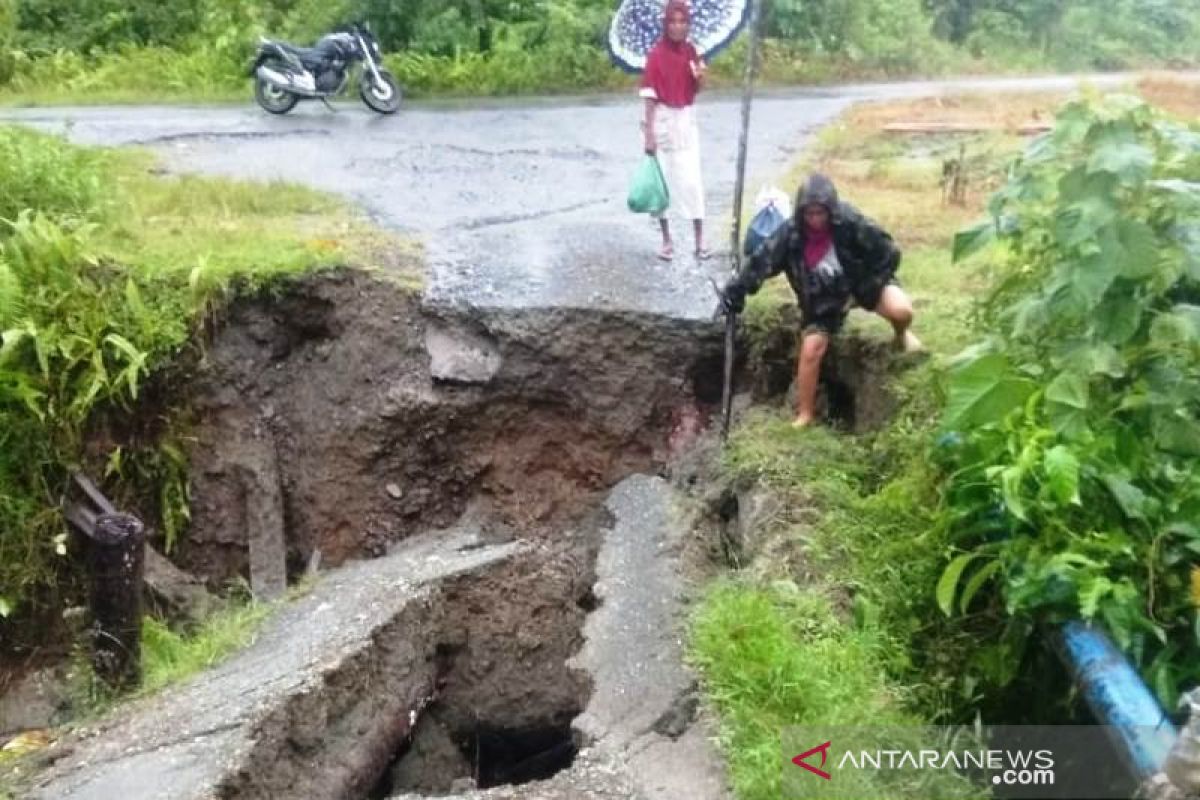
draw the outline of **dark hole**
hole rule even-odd
[[[577,598],[576,603],[579,608],[587,613],[591,613],[597,610],[600,606],[600,601],[590,586],[582,595]]]
[[[717,511],[718,515],[722,522],[727,523],[735,520],[739,512],[739,503],[737,494],[732,491],[725,491],[721,495]]]
[[[724,491],[721,496],[717,510],[719,522],[719,538],[723,563],[727,568],[735,570],[741,569],[744,552],[744,545],[739,534],[737,522],[740,507],[737,494],[732,491]]]
[[[722,402],[724,382],[724,363],[723,358],[708,358],[698,362],[692,372],[691,379],[694,396],[699,403],[710,404],[717,404]]]
[[[825,380],[823,384],[826,401],[826,416],[833,425],[849,430],[854,430],[855,418],[855,399],[853,393],[847,384],[834,380]]]
[[[546,779],[571,766],[578,751],[568,722],[560,725],[521,729],[502,729],[482,726],[472,731],[451,732],[450,740],[445,740],[447,746],[459,752],[450,755],[428,751],[415,755],[412,742],[405,745],[368,796],[372,800],[383,800],[397,791],[422,792],[437,796],[449,792],[452,784],[465,779],[479,789],[521,784]],[[394,768],[404,769],[405,760],[410,756],[421,759],[419,764],[405,771],[405,778],[397,779]]]
[[[577,752],[577,748],[568,726],[518,730],[479,729],[467,745],[467,755],[475,766],[479,788],[484,789],[504,785],[517,785],[548,778],[571,765]]]

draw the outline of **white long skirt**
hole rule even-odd
[[[658,216],[672,214],[684,219],[696,220],[705,218],[705,201],[702,181],[699,134],[694,105],[676,109],[659,103],[655,110],[655,129],[658,151],[658,158],[670,193],[668,209]]]

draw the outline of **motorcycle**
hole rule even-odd
[[[361,64],[358,80],[360,98],[370,109],[382,114],[393,114],[401,107],[402,92],[394,77],[382,67],[382,54],[377,40],[365,26],[353,25],[348,28],[325,35],[311,48],[296,47],[288,43],[263,37],[249,72],[255,80],[255,98],[262,108],[271,114],[286,114],[302,99],[320,99],[328,105],[328,99],[345,91],[357,66]]]

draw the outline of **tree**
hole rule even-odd
[[[16,46],[17,18],[16,0],[0,0],[0,87],[6,84],[12,79],[14,68],[14,60],[13,51]]]

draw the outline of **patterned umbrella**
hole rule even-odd
[[[662,36],[666,0],[623,0],[613,18],[608,37],[608,49],[615,63],[627,72],[640,72],[644,69],[648,52]],[[692,0],[690,4],[691,18],[690,38],[700,55],[710,58],[730,43],[749,16],[750,0]]]

